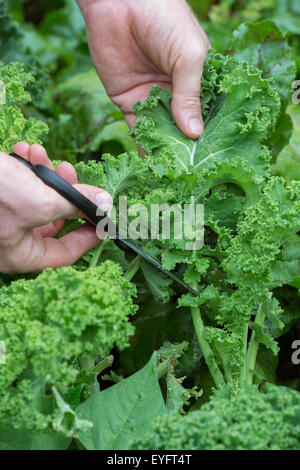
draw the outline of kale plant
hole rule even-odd
[[[149,236],[136,242],[200,293],[198,297],[180,293],[175,284],[139,258],[123,252],[109,238],[85,255],[73,266],[17,278],[1,276],[0,303],[0,342],[5,344],[6,364],[0,364],[0,449],[83,449],[299,449],[299,381],[279,385],[276,374],[281,339],[299,322],[300,248],[299,116],[297,105],[291,105],[292,83],[300,66],[294,56],[299,47],[299,29],[292,17],[300,13],[295,2],[251,1],[246,9],[231,0],[219,2],[209,13],[214,22],[207,28],[215,49],[210,51],[203,72],[201,101],[206,130],[198,140],[190,140],[179,131],[172,117],[170,91],[153,87],[146,100],[135,105],[136,125],[130,137],[120,112],[109,101],[90,64],[84,45],[82,21],[69,0],[63,9],[51,13],[35,31],[28,27],[26,38],[33,34],[45,63],[55,61],[50,67],[54,76],[42,109],[51,130],[47,144],[54,160],[66,159],[74,163],[80,182],[105,187],[112,195],[117,209],[120,195],[128,198],[130,223],[139,215],[135,232]],[[25,115],[23,110],[41,118],[34,106],[24,108],[34,81],[25,64],[14,62],[0,65],[0,78],[6,86],[6,103],[0,105],[0,149],[9,153],[17,141],[37,142],[48,127],[43,122]],[[151,239],[150,226],[153,204],[175,206],[183,216],[185,204],[204,204],[204,247],[188,250],[187,243],[194,242],[192,229],[179,240],[171,230],[168,238],[159,233]],[[0,13],[4,33],[1,53],[4,61],[17,36],[18,26],[8,18],[5,8]],[[53,39],[56,21],[61,25],[58,42],[67,41],[67,56],[55,50]],[[102,154],[106,144],[112,141],[126,153]],[[68,221],[63,229],[64,233],[82,221]],[[132,136],[145,153],[143,158],[137,153]],[[148,218],[138,210],[142,203]],[[67,13],[71,26],[64,25]],[[77,28],[78,36],[73,43],[73,33]]]

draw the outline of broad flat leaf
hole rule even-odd
[[[3,426],[0,425],[0,450],[66,450],[71,443],[71,439],[62,435],[48,432],[44,433],[33,434],[30,432],[23,429],[21,430],[17,430],[11,427]]]
[[[96,394],[77,408],[77,413],[80,418],[87,420],[93,423],[93,427],[88,431],[79,435],[79,439],[86,449],[91,450],[126,450],[131,440],[135,437],[143,433],[151,424],[153,419],[166,413],[166,409],[159,385],[157,375],[156,354],[155,352],[147,365],[141,370],[130,377],[103,391]]]
[[[223,52],[230,49],[230,47],[232,40],[232,30],[228,26],[228,24],[225,25],[216,23],[212,21],[207,21],[205,22],[201,22],[201,25],[207,34],[211,44],[214,49],[218,52]]]
[[[231,53],[238,59],[247,62],[262,70],[264,77],[273,77],[275,81],[280,97],[286,102],[290,99],[291,91],[291,84],[296,74],[296,67],[292,55],[292,50],[280,29],[271,21],[263,21],[256,23],[241,24],[233,34],[234,38]]]

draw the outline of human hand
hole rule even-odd
[[[61,196],[54,190],[43,183],[32,171],[16,160],[4,153],[0,152],[0,184],[1,188],[0,199],[0,273],[20,273],[40,271],[47,267],[55,268],[72,264],[86,252],[91,249],[99,243],[95,228],[88,224],[84,224],[74,231],[58,239],[53,238],[63,227],[65,219],[76,219],[84,216],[79,210]],[[112,205],[112,198],[106,191],[90,185],[77,184],[77,176],[74,167],[66,161],[57,166],[56,172],[88,198],[97,204],[103,211],[107,211]],[[53,166],[43,147],[36,145],[29,146],[25,141],[14,146],[14,152],[34,164],[42,164],[53,170]]]
[[[165,88],[170,87],[173,93],[172,110],[175,121],[184,134],[191,138],[197,138],[203,133],[203,122],[201,114],[200,97],[201,76],[207,52],[210,46],[208,38],[190,9],[185,0],[77,0],[85,18],[90,51],[94,64],[110,98],[119,106],[130,126],[134,125],[135,117],[132,112],[132,107],[137,101],[146,99],[149,89],[155,84]]]

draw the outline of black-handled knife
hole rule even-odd
[[[95,226],[104,219],[111,228],[116,227],[113,231],[115,236],[114,241],[118,247],[125,251],[128,251],[140,256],[152,265],[186,290],[196,296],[200,296],[198,292],[192,288],[182,280],[171,272],[167,270],[154,258],[142,249],[131,240],[127,238],[122,238],[117,227],[106,215],[99,215],[99,211],[97,206],[73,187],[56,173],[45,166],[40,164],[34,165],[14,153],[9,154],[28,168],[47,185],[56,191],[75,206],[87,217],[88,221]]]

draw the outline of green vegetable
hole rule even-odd
[[[300,450],[299,427],[300,406],[299,393],[284,387],[274,386],[268,386],[266,393],[262,393],[252,386],[246,386],[238,391],[233,390],[228,386],[212,395],[211,400],[198,411],[192,411],[186,416],[172,414],[164,416],[154,422],[151,429],[142,436],[135,439],[131,444],[130,449],[187,450],[241,450],[245,449],[252,450]]]
[[[199,292],[199,297],[181,293],[172,281],[137,257],[122,251],[109,239],[83,256],[74,266],[25,276],[0,276],[0,356],[7,364],[0,364],[0,449],[239,449],[299,449],[300,383],[291,360],[300,318],[300,236],[299,109],[290,101],[300,94],[293,83],[300,69],[299,8],[296,0],[251,0],[245,5],[233,0],[190,2],[197,9],[214,48],[209,52],[202,75],[201,104],[206,130],[198,140],[190,140],[179,131],[171,114],[171,92],[153,86],[145,102],[133,106],[138,122],[130,135],[122,113],[110,102],[90,60],[82,16],[73,0],[34,3],[9,2],[14,18],[23,19],[21,24],[12,20],[6,1],[0,1],[1,40],[0,45],[0,78],[6,86],[6,103],[0,105],[0,149],[8,152],[19,139],[37,143],[49,124],[50,131],[43,141],[56,166],[61,159],[74,163],[79,182],[105,188],[113,196],[115,209],[119,209],[119,196],[127,196],[128,222],[149,238],[135,241]],[[179,240],[172,228],[168,237],[159,232],[164,218],[160,211],[155,234],[151,238],[152,204],[176,206],[169,220],[184,214],[185,205],[204,205],[198,235],[192,220]],[[59,236],[80,225],[80,221],[67,221]],[[205,239],[202,249],[196,244],[199,233]],[[146,156],[139,156],[135,142],[145,150]]]
[[[4,86],[4,92],[3,94],[4,100],[0,102],[0,150],[6,152],[10,153],[14,145],[21,140],[26,141],[30,144],[37,143],[42,143],[37,139],[41,134],[46,133],[48,129],[46,124],[33,118],[26,119],[23,115],[20,108],[20,104],[30,101],[30,94],[24,89],[35,80],[32,76],[24,71],[24,66],[20,63],[13,63],[6,65],[0,63],[0,79]]]
[[[293,121],[294,128],[293,129],[293,133],[288,144],[284,147],[279,155],[275,164],[273,168],[277,173],[285,178],[289,182],[294,180],[299,181],[300,179],[300,135],[300,105],[291,105],[287,110]]]
[[[162,252],[162,262],[167,269],[173,269],[183,263],[188,266],[184,274],[185,280],[195,287],[200,283],[201,294],[199,299],[186,294],[179,302],[180,307],[190,307],[196,332],[205,360],[217,387],[221,387],[227,382],[240,386],[245,382],[252,383],[259,344],[263,344],[277,354],[278,347],[265,323],[267,321],[280,330],[284,326],[281,320],[282,310],[271,289],[282,284],[272,271],[284,245],[298,233],[300,226],[299,185],[287,186],[281,179],[270,176],[269,149],[262,144],[275,126],[280,110],[280,102],[273,79],[263,78],[261,72],[232,58],[211,53],[205,66],[202,98],[206,128],[199,140],[195,142],[184,137],[176,127],[171,114],[170,93],[156,88],[152,89],[147,100],[134,108],[138,118],[134,134],[138,142],[148,153],[147,162],[156,179],[150,185],[159,188],[172,187],[175,201],[182,205],[192,199],[213,211],[206,215],[206,224],[216,235],[216,246],[213,250],[207,246],[191,254],[185,250],[183,242],[176,239],[152,241]],[[237,208],[240,212],[235,223],[225,224],[224,211],[232,209],[232,202],[227,196],[233,191],[241,197]],[[203,315],[203,306],[211,301],[215,304],[212,310],[210,326],[206,326]],[[211,279],[208,268],[212,266],[225,274],[225,280],[220,284],[219,279]],[[221,201],[223,196],[223,210],[217,212],[211,201]],[[251,341],[247,344],[248,333],[252,330]]]
[[[106,262],[99,267],[80,272],[71,267],[55,270],[47,269],[34,280],[19,280],[0,290],[0,336],[6,345],[6,365],[0,367],[0,417],[1,425],[13,425],[15,430],[24,429],[34,433],[47,430],[60,432],[68,436],[76,435],[82,427],[82,423],[76,416],[75,412],[64,403],[68,389],[78,383],[92,384],[95,379],[92,369],[96,357],[106,357],[115,344],[121,349],[128,345],[128,338],[135,332],[128,319],[137,310],[131,300],[135,293],[135,288],[122,277],[121,268],[111,262]],[[87,397],[92,387],[86,386]]]
[[[90,429],[80,434],[80,441],[87,450],[123,449],[128,447],[129,443],[133,436],[143,433],[146,428],[150,426],[155,418],[166,414],[166,409],[158,382],[156,363],[156,354],[154,354],[148,364],[140,371],[128,378],[121,381],[109,389],[94,395],[84,403],[77,410],[78,416],[82,419],[87,419],[95,425]]]

